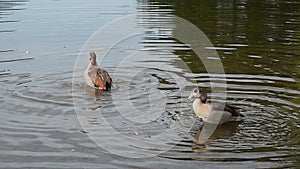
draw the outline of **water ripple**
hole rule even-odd
[[[110,3],[96,2],[92,4],[81,2],[50,1],[46,4],[35,1],[9,1],[0,3],[0,25],[4,26],[0,31],[5,39],[5,46],[0,51],[0,105],[2,109],[0,121],[0,168],[163,168],[220,168],[225,166],[229,168],[299,168],[299,99],[298,54],[299,14],[293,11],[299,6],[299,2],[285,1],[266,1],[258,5],[244,1],[207,3],[196,1],[137,1],[137,4],[126,4],[114,1]],[[111,92],[101,92],[87,87],[82,78],[83,69],[76,70],[73,77],[73,65],[79,49],[89,35],[100,26],[117,17],[133,11],[137,12],[137,26],[146,30],[142,36],[109,49],[117,53],[109,53],[108,62],[100,63],[113,75],[114,87]],[[210,93],[210,87],[227,87],[227,102],[238,107],[245,117],[233,119],[227,123],[218,127],[210,138],[204,142],[200,138],[201,133],[205,133],[202,121],[197,118],[192,110],[192,103],[186,99],[196,84],[208,91],[210,98],[217,98],[224,93]],[[224,78],[222,74],[208,74],[188,45],[182,44],[172,37],[176,26],[173,22],[172,13],[187,19],[205,32],[215,46],[206,49],[218,51],[226,73]],[[93,133],[106,137],[112,147],[128,153],[124,147],[126,145],[143,152],[162,152],[162,147],[148,148],[132,142],[124,142],[103,127],[100,134],[95,128],[103,126],[100,115],[120,134],[133,138],[148,139],[166,131],[174,124],[180,124],[182,128],[177,129],[179,138],[175,139],[160,138],[162,143],[174,148],[157,156],[144,159],[130,159],[113,155],[103,150],[88,137]],[[118,66],[120,58],[137,50],[150,54],[145,57],[140,56]],[[87,113],[86,123],[92,127],[87,130],[80,126],[75,109]],[[107,50],[108,46],[95,44],[100,52]],[[13,42],[26,39],[33,39],[26,44]],[[31,53],[35,57],[22,57],[21,53]],[[177,62],[185,62],[191,71],[181,66]],[[136,42],[140,48],[136,49],[132,42]],[[144,123],[132,120],[141,118]],[[206,56],[209,60],[218,58]],[[74,100],[80,103],[74,107]],[[139,114],[132,114],[134,109]],[[114,74],[118,67],[120,71]],[[187,134],[181,131],[187,129]],[[30,30],[35,27],[38,31]]]

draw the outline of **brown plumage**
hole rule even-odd
[[[111,90],[112,82],[112,80],[107,71],[102,68],[99,66],[98,65],[96,59],[96,54],[95,52],[91,52],[90,55],[90,62],[84,74],[85,82],[86,80],[87,85],[101,90],[107,91]]]

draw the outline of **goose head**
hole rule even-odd
[[[199,99],[200,99],[202,103],[206,103],[207,99],[207,94],[204,90],[199,87],[195,88],[192,90],[192,92],[188,98],[189,100],[193,100],[194,98]]]
[[[96,57],[96,53],[94,52],[90,52],[90,61],[91,65],[97,65]]]

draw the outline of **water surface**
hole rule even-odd
[[[299,168],[300,149],[299,144],[300,125],[299,121],[300,93],[299,79],[300,67],[300,3],[295,1],[220,1],[212,2],[191,0],[187,2],[179,1],[129,1],[113,0],[108,2],[102,1],[34,1],[0,1],[0,104],[2,108],[0,122],[0,168],[182,168],[220,168],[225,166],[231,168]],[[222,79],[221,74],[209,74],[198,56],[186,45],[172,37],[177,28],[173,21],[175,15],[181,17],[194,24],[205,33],[214,46],[206,48],[218,52],[226,74],[227,102],[237,105],[246,117],[235,119],[217,128],[215,132],[204,145],[199,143],[199,136],[202,131],[202,122],[196,118],[191,109],[191,103],[186,100],[190,90],[198,84],[209,92],[213,86],[223,86],[223,83],[210,83]],[[114,89],[109,93],[100,93],[86,87],[82,80],[84,68],[74,67],[79,53],[86,41],[97,29],[118,18],[133,13],[137,14],[136,24],[143,33],[124,40],[116,45],[107,55],[101,63],[113,76],[115,83]],[[144,139],[152,138],[164,132],[174,124],[189,122],[196,122],[191,127],[183,125],[178,130],[180,138],[171,140],[159,140],[166,145],[172,145],[172,149],[153,157],[138,159],[126,158],[114,155],[95,144],[87,135],[96,134],[92,127],[86,131],[80,124],[75,110],[86,111],[91,117],[86,119],[86,123],[98,127],[102,125],[95,117],[101,114],[117,131],[129,137]],[[119,142],[118,137],[102,130],[102,134],[112,141],[113,148],[130,144],[126,142]],[[142,114],[135,118],[139,120],[146,116],[156,119],[144,123],[134,121],[130,115],[133,108]],[[108,50],[107,41],[95,45],[99,52]],[[131,143],[137,149],[143,149],[149,152],[160,152],[161,148],[147,149]],[[79,62],[84,67],[88,62],[88,50],[87,59]],[[82,103],[74,108],[74,101]],[[215,93],[208,96],[216,97],[221,93]],[[118,36],[112,30],[111,36]],[[126,119],[127,114],[132,120]]]

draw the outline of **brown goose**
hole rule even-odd
[[[207,93],[203,90],[200,88],[194,88],[192,92],[188,99],[191,100],[195,97],[195,99],[193,103],[193,109],[196,115],[200,118],[205,122],[215,124],[222,124],[226,122],[234,116],[242,116],[243,118],[243,115],[236,111],[236,108],[230,105],[225,104],[216,102],[210,103],[207,102]]]
[[[96,54],[95,52],[91,52],[90,55],[90,62],[84,74],[84,77],[86,82],[88,86],[102,90],[107,91],[111,90],[112,82],[112,80],[107,71],[98,66],[96,59]]]

